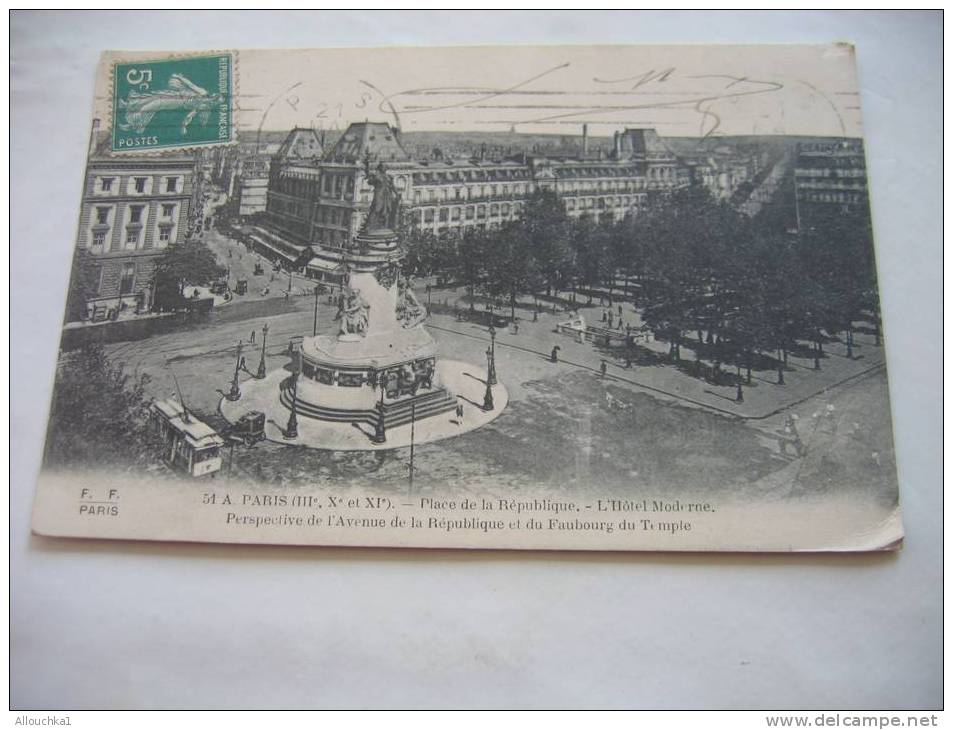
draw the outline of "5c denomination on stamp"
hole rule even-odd
[[[121,62],[114,64],[112,151],[123,151],[203,146],[229,143],[233,138],[233,119],[232,108],[234,69],[232,54],[224,54],[193,56],[153,61]]]

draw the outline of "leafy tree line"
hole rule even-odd
[[[538,191],[528,202],[523,217],[497,228],[441,237],[408,230],[406,237],[412,243],[405,265],[416,274],[440,273],[466,286],[471,296],[479,292],[509,301],[514,314],[517,297],[569,291],[606,294],[633,300],[653,333],[669,342],[671,359],[681,361],[681,347],[691,342],[699,359],[703,353],[716,364],[731,363],[749,369],[758,355],[769,354],[776,358],[781,383],[788,353],[811,344],[817,368],[826,336],[842,333],[852,355],[854,323],[871,319],[879,340],[879,310],[870,221],[868,211],[813,213],[810,225],[793,234],[783,228],[776,213],[752,220],[725,202],[716,202],[703,188],[691,187],[652,200],[645,209],[620,221],[569,218],[555,193]]]
[[[108,359],[101,345],[91,344],[73,352],[62,355],[58,366],[50,414],[44,459],[46,467],[99,467],[110,465],[126,468],[144,465],[155,461],[155,452],[147,424],[148,406],[144,390],[148,380],[146,375],[134,378]]]

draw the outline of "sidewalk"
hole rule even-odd
[[[753,370],[751,385],[743,384],[743,402],[736,402],[736,385],[715,385],[681,370],[670,362],[626,368],[622,348],[595,346],[590,342],[579,343],[578,338],[555,332],[555,325],[567,319],[567,313],[560,312],[553,316],[551,309],[540,314],[537,322],[523,318],[519,311],[519,335],[514,335],[511,328],[497,330],[496,342],[498,351],[509,349],[548,360],[553,347],[559,345],[558,363],[549,367],[569,367],[585,369],[598,376],[602,359],[607,361],[607,379],[631,385],[644,391],[737,418],[753,420],[765,419],[817,395],[881,371],[885,367],[883,346],[875,346],[873,336],[860,334],[855,335],[854,359],[846,358],[846,346],[836,341],[825,345],[820,371],[813,370],[813,359],[790,356],[784,373],[785,385],[776,385],[777,370]],[[485,328],[469,322],[457,322],[453,316],[433,314],[427,324],[435,330],[489,342],[490,338]],[[642,351],[665,355],[668,351],[668,342],[654,341],[650,336],[638,344]],[[623,304],[623,318],[635,329],[643,323],[630,304]],[[587,322],[600,324],[602,307],[579,307]],[[682,359],[689,365],[695,357],[691,349],[682,345]]]

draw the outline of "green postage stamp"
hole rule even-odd
[[[233,56],[227,53],[149,61],[121,62],[114,63],[112,151],[123,151],[203,146],[228,143],[232,140]]]

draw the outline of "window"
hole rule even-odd
[[[451,215],[451,219],[455,221],[459,221],[461,216],[460,215],[460,208],[455,206],[452,210]]]
[[[486,205],[478,205],[477,208],[477,219],[484,219],[486,216]]]
[[[146,184],[147,178],[143,177],[135,177],[134,179],[135,193],[144,193]]]
[[[449,209],[445,208],[441,208],[439,211],[439,222],[443,223],[447,222],[449,218]]]
[[[172,226],[167,225],[163,225],[159,227],[159,242],[169,242],[171,238]]]
[[[466,211],[466,219],[469,220],[473,220],[474,216],[474,210],[473,206],[467,206]]]
[[[162,204],[162,218],[172,218],[174,213],[175,208],[175,204]]]
[[[424,223],[433,223],[434,219],[434,209],[426,209],[424,212]]]
[[[495,203],[490,206],[490,215],[494,217],[499,215],[499,205]]]
[[[107,207],[96,207],[96,223],[99,225],[104,225],[108,224],[109,212],[110,209]]]
[[[101,192],[108,192],[112,190],[112,185],[115,178],[109,177],[101,178],[100,180]]]
[[[177,192],[177,184],[178,178],[174,177],[166,177],[166,193],[173,193]]]
[[[139,239],[139,229],[129,229],[126,234],[126,244],[134,246],[138,245]]]
[[[135,270],[135,264],[132,262],[123,263],[121,282],[120,283],[120,295],[131,294],[134,288]]]
[[[510,204],[508,203],[504,203],[501,207],[501,211],[504,216],[505,216],[509,215],[510,211]]]
[[[134,205],[130,207],[130,224],[136,224],[141,223],[142,211],[144,206],[140,205]]]
[[[102,247],[105,243],[106,231],[96,231],[93,235],[92,245]]]

